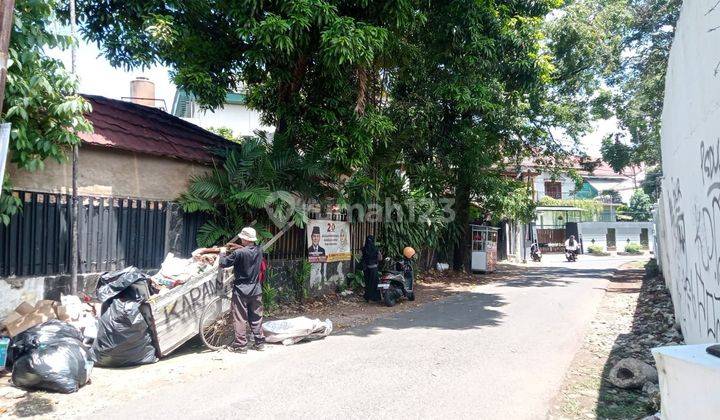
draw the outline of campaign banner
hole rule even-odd
[[[312,263],[321,263],[351,260],[350,231],[349,222],[326,220],[309,220],[306,227],[308,246],[308,260]]]

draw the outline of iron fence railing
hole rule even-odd
[[[132,199],[81,196],[79,200],[80,206],[78,217],[78,273],[85,273],[111,270],[133,265],[142,268],[158,267],[164,256],[165,248],[166,202]],[[64,194],[14,191],[23,203],[23,210],[12,217],[8,225],[0,225],[0,277],[65,274],[70,272],[71,257],[70,252],[71,197]]]
[[[197,246],[197,230],[208,220],[202,213],[184,214],[169,202],[137,199],[90,196],[81,196],[78,223],[78,273],[86,273],[116,270],[132,265],[144,269],[159,268],[169,247],[181,256],[188,257]],[[12,217],[8,225],[0,224],[0,277],[19,276],[36,276],[66,274],[70,272],[71,258],[70,251],[71,199],[70,195],[23,191],[13,191],[23,201],[23,210]],[[307,258],[306,229],[293,227],[280,238],[271,249],[270,256],[273,260],[283,259],[291,260]],[[362,247],[367,234],[378,235],[377,223],[359,222],[351,224],[351,251],[356,254]],[[169,244],[170,219],[177,220],[182,224],[178,243]],[[343,213],[311,214],[311,218],[345,221],[348,217]],[[275,234],[280,229],[272,229]]]

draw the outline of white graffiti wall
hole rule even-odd
[[[666,81],[662,128],[662,149],[664,173],[663,188],[658,225],[661,265],[673,298],[676,314],[688,343],[720,342],[720,2],[716,0],[691,0],[684,3],[672,48]]]

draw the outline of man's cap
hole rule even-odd
[[[319,226],[314,226],[312,232],[313,236],[315,234],[320,234],[320,230]]]
[[[242,239],[252,242],[256,242],[257,240],[257,234],[255,229],[251,227],[246,227],[242,229],[242,230],[238,235],[239,238]]]

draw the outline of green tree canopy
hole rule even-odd
[[[471,202],[481,213],[496,216],[514,212],[518,219],[527,219],[532,210],[530,193],[520,183],[507,181],[505,167],[512,160],[528,156],[555,157],[564,147],[552,136],[553,129],[565,129],[569,134],[581,132],[584,119],[577,120],[560,99],[577,90],[568,84],[551,83],[562,78],[554,60],[542,43],[545,16],[558,4],[553,1],[507,2],[500,4],[484,2],[432,2],[427,5],[425,26],[412,28],[407,39],[407,63],[393,73],[390,112],[398,128],[396,147],[402,148],[408,176],[413,185],[427,185],[434,196],[451,195],[456,199],[457,216],[456,224],[461,233],[454,260],[456,269],[462,265]]]
[[[77,79],[67,72],[60,61],[47,55],[48,49],[69,47],[72,41],[70,37],[54,33],[59,23],[54,11],[60,2],[53,0],[45,1],[17,0],[15,10],[14,23],[10,41],[8,71],[2,120],[11,123],[10,158],[19,168],[31,171],[44,169],[44,160],[51,158],[59,162],[64,161],[70,148],[80,141],[76,133],[91,130],[91,125],[83,116],[91,110],[89,104],[75,93],[77,89]],[[8,224],[10,216],[19,210],[21,203],[10,195],[10,182],[3,185],[3,193],[0,199],[0,221]]]
[[[577,100],[588,104],[597,118],[618,117],[619,131],[606,138],[603,150],[603,158],[612,164],[615,169],[641,163],[651,165],[660,164],[660,131],[665,79],[669,55],[682,0],[576,0],[568,3],[551,23],[552,32],[551,45],[557,55],[567,64],[565,68],[580,75],[577,80],[583,81],[588,88]]]
[[[627,213],[636,221],[648,221],[652,220],[652,210],[653,204],[651,198],[641,189],[637,189],[631,197]]]
[[[423,19],[412,1],[351,2],[322,0],[223,1],[191,0],[180,2],[153,0],[131,0],[121,1],[79,0],[78,5],[82,21],[81,30],[86,38],[99,44],[104,54],[113,65],[129,67],[160,63],[170,67],[173,81],[180,87],[193,94],[203,106],[211,108],[221,106],[227,91],[247,90],[249,105],[261,111],[265,123],[276,127],[274,142],[297,150],[310,160],[323,163],[327,173],[350,173],[367,163],[375,141],[386,141],[395,126],[378,109],[384,87],[381,70],[394,60],[403,34],[409,27]]]

